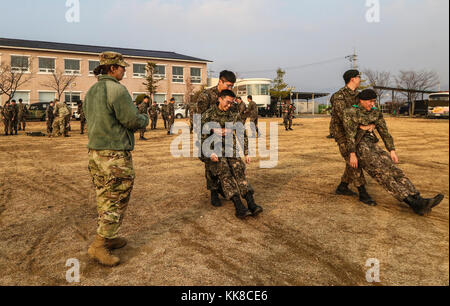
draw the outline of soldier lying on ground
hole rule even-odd
[[[397,156],[393,138],[389,133],[382,112],[378,109],[374,107],[377,96],[374,90],[369,89],[363,91],[358,95],[359,101],[359,105],[355,105],[351,108],[344,110],[344,125],[346,133],[348,149],[350,155],[348,161],[351,167],[355,169],[359,167],[364,170],[392,195],[398,200],[407,204],[412,208],[415,213],[422,216],[428,213],[443,200],[444,196],[440,194],[431,199],[422,198],[420,194],[412,183],[396,165],[399,161]],[[382,149],[377,145],[378,139],[373,132],[377,129],[389,153]],[[368,205],[376,206],[377,204],[374,202]]]
[[[247,179],[245,172],[246,168],[245,164],[238,154],[237,147],[237,138],[236,131],[230,130],[226,130],[226,123],[237,124],[241,124],[240,114],[230,110],[231,105],[234,103],[235,94],[229,90],[224,90],[219,93],[219,104],[211,107],[202,115],[202,128],[207,123],[219,124],[221,128],[211,129],[209,135],[202,134],[202,141],[203,145],[210,137],[218,137],[221,142],[221,147],[218,151],[221,153],[211,153],[203,152],[201,161],[205,162],[207,176],[211,174],[220,184],[221,190],[226,199],[230,200],[234,203],[236,211],[236,217],[243,219],[250,215],[256,216],[264,210],[260,206],[256,205],[253,197],[254,191]],[[226,135],[233,134],[233,145],[232,152],[234,157],[226,157],[225,143]],[[242,133],[244,136],[244,153],[246,163],[249,164],[251,160],[248,154],[248,138],[242,125]],[[212,201],[215,206],[221,206],[217,193],[213,193],[211,186],[207,188],[212,191]],[[248,210],[243,204],[241,200],[241,196],[246,199],[248,206]],[[207,183],[210,181],[207,177]]]

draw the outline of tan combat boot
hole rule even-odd
[[[88,253],[91,258],[96,260],[100,263],[106,266],[117,266],[120,262],[120,258],[116,256],[110,254],[108,249],[106,247],[106,239],[98,235],[97,235],[94,241],[91,245],[88,250]]]
[[[120,238],[110,239],[105,239],[105,245],[107,248],[111,250],[116,249],[120,249],[126,246],[127,242],[127,240],[119,237]]]

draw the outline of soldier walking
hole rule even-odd
[[[168,129],[168,135],[171,135],[171,130],[173,125],[175,121],[175,99],[173,98],[171,98],[169,103],[167,106],[167,111]]]
[[[96,238],[89,248],[88,253],[90,257],[107,266],[114,266],[120,263],[120,257],[111,255],[110,250],[121,248],[125,246],[127,241],[118,235],[131,194],[134,185],[135,173],[133,166],[132,153],[135,143],[134,132],[144,128],[150,123],[147,114],[139,114],[126,87],[120,84],[128,65],[121,54],[113,52],[105,52],[100,55],[100,66],[95,69],[94,73],[98,78],[98,82],[92,86],[86,95],[83,107],[87,123],[89,158],[89,170],[97,193],[98,225]]]
[[[46,115],[47,133],[48,137],[51,137],[53,133],[53,129],[54,117],[54,101],[51,101],[48,108],[46,110]]]
[[[77,103],[78,109],[77,111],[80,117],[79,116],[80,122],[80,134],[84,134],[85,127],[86,123],[86,120],[82,105],[83,104],[82,101],[78,101]]]
[[[167,129],[167,122],[168,124],[167,117],[167,110],[168,104],[166,99],[164,102],[164,103],[161,108],[161,113],[164,124],[164,129]]]
[[[149,106],[149,102],[150,98],[149,96],[145,96],[143,100],[138,106],[138,110],[139,114],[148,114],[150,104]],[[140,129],[140,137],[139,139],[144,141],[148,140],[145,136],[146,128],[142,128],[144,129]]]
[[[258,122],[258,108],[256,102],[253,101],[253,98],[250,94],[247,98],[249,103],[247,108],[246,115],[249,119],[250,123],[254,123],[251,125],[252,133],[252,137],[257,137],[257,134],[259,137]]]
[[[9,105],[9,110],[11,118],[9,124],[10,135],[14,135],[12,134],[18,135],[18,115],[19,109],[17,103],[16,105],[16,100],[12,100],[10,106]]]
[[[8,136],[10,132],[13,133],[10,130],[10,124],[11,126],[10,120],[11,122],[11,117],[12,113],[10,107],[10,103],[11,102],[7,101],[4,106],[1,110],[1,113],[3,121],[4,127],[4,135],[7,136]]]
[[[245,103],[243,102],[242,98],[238,97],[236,99],[237,103],[236,107],[241,119],[242,124],[245,125],[247,119],[246,116],[247,107]]]
[[[160,110],[155,100],[153,102],[148,111],[151,121],[151,130],[156,130],[157,126],[158,114],[160,111]]]
[[[294,113],[295,111],[295,105],[294,107],[288,99],[283,107],[283,114],[284,124],[286,131],[293,131],[292,126]]]
[[[350,153],[347,146],[347,141],[343,123],[344,111],[357,103],[358,88],[359,88],[361,82],[360,73],[358,70],[349,70],[344,73],[343,77],[346,85],[337,92],[331,97],[332,111],[331,127],[332,133],[339,148],[339,150],[346,163],[346,167],[340,183],[336,190],[336,194],[341,195],[352,196],[356,195],[349,187],[350,183],[354,185],[358,188],[360,201],[369,205],[373,205],[375,202],[370,196],[365,188],[366,182],[362,169],[351,167],[349,163]]]
[[[361,92],[358,96],[359,102],[352,107],[344,110],[344,116],[343,121],[347,143],[347,150],[349,153],[349,163],[352,168],[357,169],[359,167],[364,170],[373,178],[396,199],[409,205],[415,213],[422,216],[431,212],[432,208],[440,204],[444,197],[441,193],[431,199],[422,198],[420,194],[416,188],[406,176],[401,169],[396,166],[399,161],[396,151],[393,138],[389,132],[381,111],[375,107],[377,96],[374,90],[369,89]],[[377,144],[379,141],[374,132],[375,129],[379,132],[388,152],[380,148]],[[374,202],[366,204],[373,206],[378,205]]]
[[[235,123],[241,121],[240,114],[232,111],[230,108],[234,102],[235,94],[230,90],[224,90],[219,93],[218,105],[214,105],[205,112],[202,117],[202,131],[205,124],[210,123],[219,123],[221,128],[217,129],[211,129],[209,134],[202,134],[202,144],[210,137],[219,137],[222,145],[218,153],[217,148],[209,148],[215,153],[202,152],[202,158],[210,172],[216,177],[225,198],[233,202],[236,210],[236,217],[243,219],[250,215],[256,216],[263,211],[262,207],[255,204],[254,197],[254,191],[245,174],[246,167],[237,150],[237,140],[236,131],[230,130],[226,130],[226,122]],[[225,139],[231,132],[233,136],[233,157],[228,157],[225,147]],[[251,161],[248,152],[248,137],[243,128],[239,133],[244,133],[244,149],[245,161],[248,165]],[[241,200],[241,196],[246,199],[249,208],[245,207]],[[215,206],[221,206],[220,199]]]
[[[21,130],[25,131],[26,127],[26,115],[28,114],[28,110],[26,104],[24,104],[22,99],[19,99],[18,110],[18,130],[21,131]]]

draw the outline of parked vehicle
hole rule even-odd
[[[415,100],[415,105],[414,116],[427,116],[428,114],[428,100],[417,100],[416,102]],[[410,109],[411,102],[407,102],[400,108],[399,113],[401,115],[409,116],[411,107]]]
[[[444,92],[440,93],[437,93],[429,95],[428,112],[428,117],[431,118],[449,118],[449,92]]]
[[[26,120],[36,120],[45,121],[46,119],[46,111],[49,106],[50,102],[38,102],[40,103],[35,103],[30,105],[28,110],[28,114],[26,116]]]

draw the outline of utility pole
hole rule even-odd
[[[346,60],[347,58],[351,63],[351,68],[353,69],[357,69],[358,67],[357,63],[358,57],[357,53],[356,55],[356,51],[354,48],[354,53],[352,55],[346,56]]]

